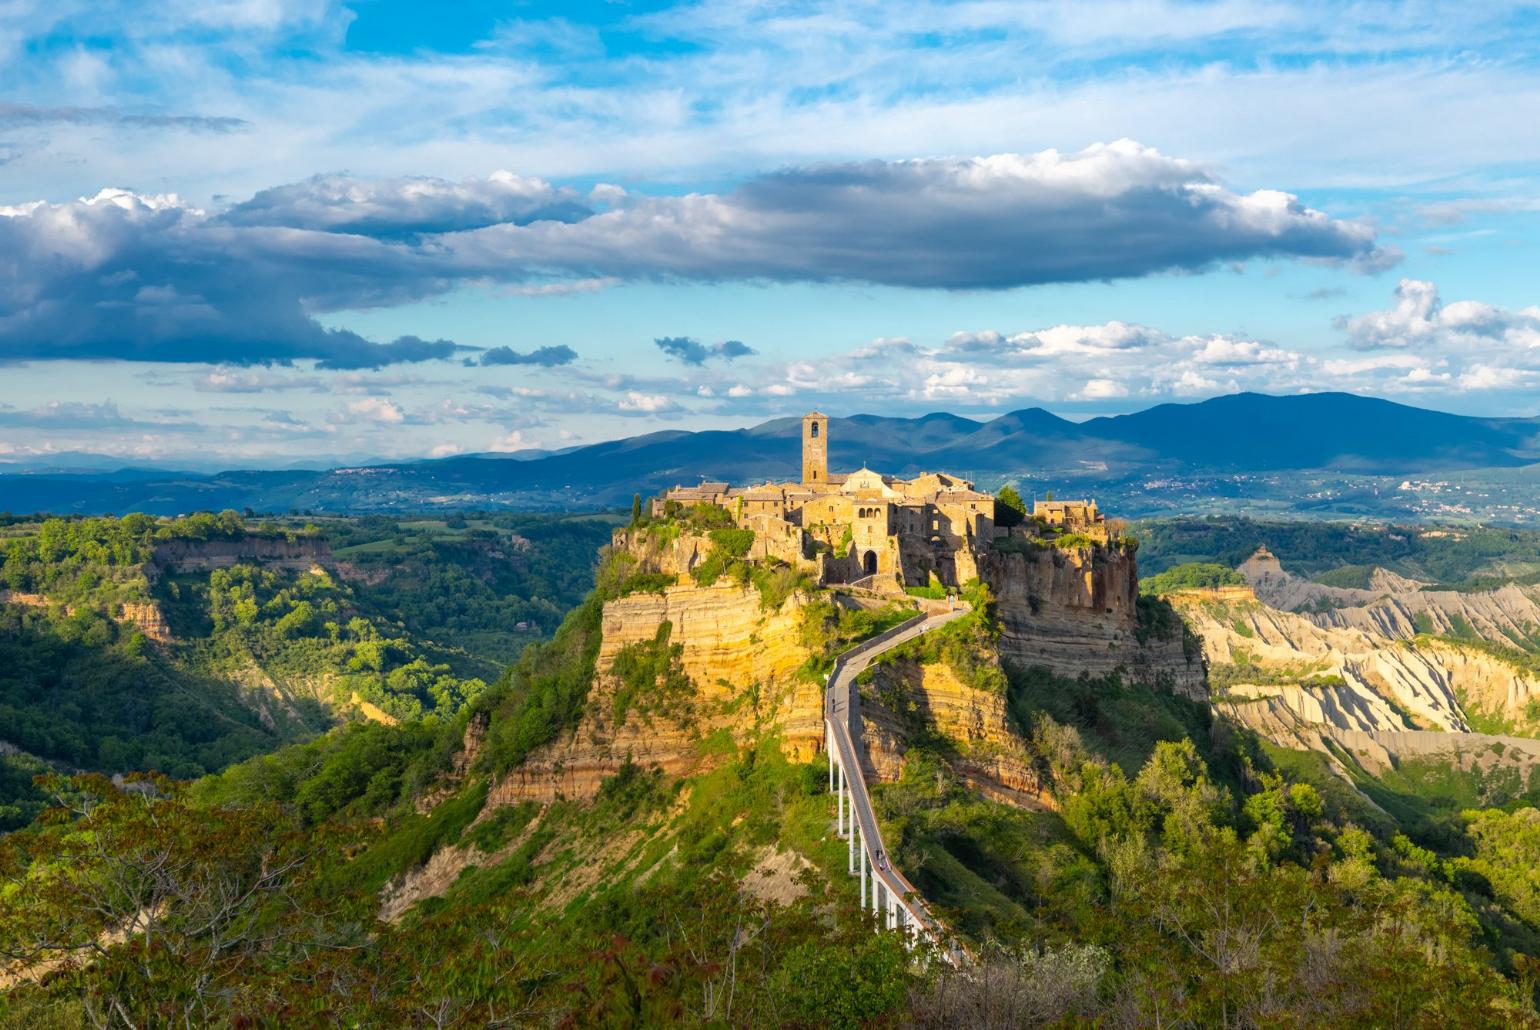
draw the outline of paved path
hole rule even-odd
[[[850,836],[851,873],[856,871],[857,849],[860,853],[863,903],[866,899],[867,870],[872,876],[871,907],[884,913],[883,926],[915,930],[916,934],[942,944],[942,927],[928,912],[914,887],[890,863],[872,807],[855,742],[860,726],[859,696],[855,680],[877,656],[966,614],[970,608],[958,601],[958,607],[949,609],[933,604],[929,613],[922,613],[840,655],[829,676],[825,700],[826,721],[832,780],[836,767],[839,771],[838,790],[847,795],[852,826],[844,826],[845,799],[839,796],[841,830]]]

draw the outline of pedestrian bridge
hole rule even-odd
[[[860,732],[860,703],[855,679],[878,655],[962,616],[970,607],[953,600],[931,608],[838,656],[828,678],[825,698],[826,750],[829,757],[830,790],[836,795],[838,834],[848,840],[849,873],[860,877],[862,905],[879,915],[879,928],[902,931],[912,944],[930,943],[952,956],[941,925],[930,915],[915,887],[892,865],[871,805],[869,792],[854,741]]]

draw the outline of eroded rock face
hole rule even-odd
[[[1247,723],[1257,707],[1283,706],[1302,718],[1306,714],[1342,729],[1376,730],[1433,729],[1460,733],[1470,730],[1458,699],[1472,662],[1447,663],[1443,647],[1424,648],[1357,630],[1322,627],[1299,614],[1279,611],[1262,604],[1218,605],[1176,598],[1177,607],[1190,628],[1200,639],[1209,665],[1236,665],[1241,686],[1270,685],[1279,688],[1264,693],[1272,701],[1247,703],[1238,709]],[[1257,677],[1255,685],[1244,680],[1249,670]]]
[[[135,625],[146,639],[159,643],[169,643],[172,639],[172,634],[161,610],[155,602],[125,602],[121,607],[118,617],[119,621]]]
[[[499,805],[527,799],[588,798],[628,760],[676,776],[699,771],[709,759],[701,754],[700,739],[722,729],[742,739],[758,729],[780,730],[782,749],[792,761],[809,761],[822,750],[822,684],[796,675],[810,654],[799,638],[806,598],[793,594],[777,611],[765,610],[757,590],[726,583],[704,587],[691,585],[672,586],[660,594],[635,594],[606,603],[602,621],[603,638],[596,666],[596,678],[583,719],[574,734],[541,750],[495,785],[490,798]],[[627,646],[652,642],[665,621],[670,624],[669,643],[680,645],[679,663],[694,690],[683,718],[630,709],[617,719],[614,701],[623,684],[615,671],[616,659]]]
[[[314,566],[330,567],[334,565],[329,543],[322,537],[304,537],[292,539],[280,537],[249,536],[238,540],[170,540],[156,546],[146,570],[152,579],[170,569],[186,572],[231,568],[244,562],[256,562],[269,567],[301,572],[308,571]]]
[[[1281,611],[1296,611],[1320,626],[1358,630],[1388,638],[1411,639],[1419,634],[1444,635],[1471,633],[1486,640],[1523,639],[1540,624],[1540,587],[1509,584],[1493,590],[1468,593],[1427,589],[1427,585],[1379,568],[1371,573],[1369,590],[1325,586],[1288,572],[1264,547],[1237,569],[1254,589],[1258,600]]]
[[[1194,698],[1206,697],[1201,656],[1184,651],[1179,626],[1173,626],[1171,636],[1139,638],[1137,617],[1137,566],[1132,553],[1085,548],[1076,550],[1051,549],[1028,555],[991,553],[982,564],[983,577],[996,595],[1001,626],[1000,655],[1003,660],[1022,666],[1043,666],[1064,677],[1100,676],[1117,671],[1131,681],[1163,687]]]
[[[701,739],[724,730],[740,741],[767,730],[778,733],[784,753],[793,761],[811,761],[823,749],[823,684],[799,673],[811,654],[801,639],[807,597],[794,593],[778,610],[766,610],[757,590],[722,581],[706,588],[694,584],[686,574],[707,553],[708,539],[683,535],[668,540],[640,531],[619,531],[614,545],[637,558],[638,569],[674,574],[679,581],[657,593],[635,593],[605,604],[595,681],[576,731],[537,752],[491,788],[491,804],[589,797],[628,760],[677,776],[700,772],[711,760],[699,746]],[[1000,657],[1024,665],[1045,665],[1066,676],[1120,672],[1132,680],[1204,697],[1202,661],[1182,651],[1181,636],[1139,643],[1136,632],[1136,570],[1131,553],[1089,549],[989,556],[985,577],[995,591],[1002,630]],[[914,674],[913,697],[940,731],[960,744],[958,771],[987,792],[1019,802],[1039,800],[1042,788],[1007,717],[1004,698],[969,689],[943,666],[931,666]],[[677,663],[693,690],[687,711],[641,711],[615,700],[627,689],[615,665],[626,649],[653,646],[663,623],[669,624],[668,646],[678,645]],[[869,759],[877,776],[895,776],[904,747],[905,725],[874,711]]]
[[[1262,598],[1276,603],[1207,604],[1196,598],[1173,597],[1192,630],[1200,637],[1210,663],[1257,667],[1258,675],[1275,682],[1278,670],[1309,671],[1311,676],[1342,679],[1333,699],[1314,686],[1315,699],[1294,697],[1298,684],[1285,683],[1262,700],[1236,705],[1233,714],[1252,727],[1270,734],[1301,719],[1345,731],[1378,733],[1417,730],[1469,734],[1474,716],[1523,729],[1535,729],[1528,703],[1540,694],[1540,679],[1481,649],[1420,634],[1418,628],[1447,633],[1457,626],[1495,640],[1528,634],[1540,621],[1540,607],[1530,589],[1513,586],[1475,594],[1425,590],[1421,584],[1378,570],[1370,584],[1389,593],[1325,588],[1331,595],[1311,592],[1318,586],[1287,573],[1272,555],[1260,552],[1240,568]],[[1279,610],[1278,603],[1306,599],[1359,600],[1373,594],[1369,603],[1301,613]],[[1360,718],[1354,712],[1378,714]]]
[[[861,732],[856,742],[869,780],[892,782],[899,777],[916,719],[949,740],[957,753],[950,764],[971,787],[994,798],[1035,807],[1051,807],[1051,800],[1008,714],[1004,696],[970,688],[946,664],[934,663],[921,666],[909,661],[877,665],[873,680],[861,688]]]

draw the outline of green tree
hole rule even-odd
[[[1017,490],[1008,483],[997,492],[995,500],[995,520],[998,525],[1009,527],[1021,524],[1027,516],[1026,504]]]

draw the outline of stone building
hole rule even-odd
[[[1033,517],[1048,526],[1066,532],[1080,533],[1101,540],[1107,540],[1107,529],[1104,517],[1094,499],[1069,501],[1039,500],[1034,502]]]
[[[756,531],[754,557],[777,559],[816,570],[821,583],[861,583],[879,590],[927,585],[933,577],[952,588],[978,576],[978,560],[989,548],[996,534],[993,495],[976,489],[971,482],[943,473],[925,473],[906,481],[865,468],[844,474],[829,471],[829,419],[820,412],[811,412],[802,419],[802,479],[798,482],[768,482],[737,490],[720,481],[675,487],[652,503],[653,515],[665,514],[671,502],[686,506],[707,502],[730,512],[738,526]]]

